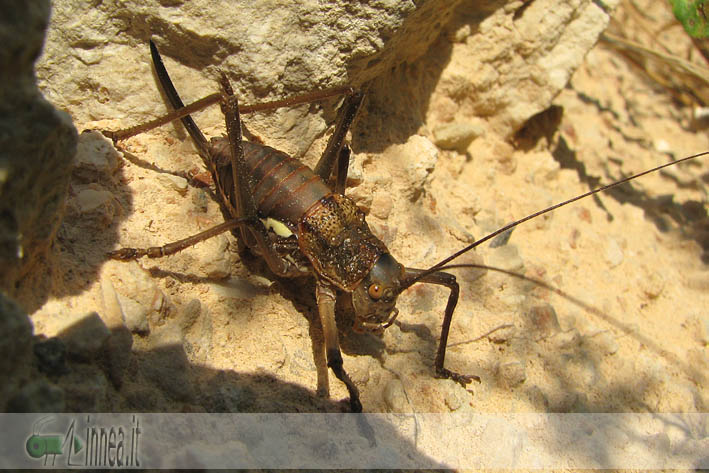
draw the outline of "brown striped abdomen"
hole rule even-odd
[[[331,192],[319,176],[315,175],[312,170],[296,159],[289,156],[285,153],[264,145],[246,142],[243,143],[245,161],[251,173],[255,200],[260,214],[296,226],[301,218],[312,205]]]
[[[319,176],[315,175],[312,170],[299,161],[276,149],[257,143],[243,142],[244,159],[250,175],[248,179],[252,185],[254,198],[259,214],[263,217],[270,217],[285,223],[292,229],[296,229],[300,219],[310,207],[331,192]],[[210,144],[211,152],[217,168],[217,186],[221,186],[234,205],[232,176],[228,141],[224,138],[212,139]]]

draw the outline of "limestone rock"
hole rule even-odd
[[[53,336],[52,338],[34,344],[33,351],[38,363],[38,367],[40,371],[49,375],[57,375],[64,374],[68,371],[66,364],[66,346],[62,340]]]
[[[97,357],[100,353],[103,347],[104,342],[109,338],[110,332],[103,320],[95,311],[84,316],[77,318],[76,322],[62,332],[61,337],[67,348],[69,354],[80,359],[87,360],[91,360]]]
[[[25,376],[31,361],[31,347],[32,325],[28,317],[17,305],[0,292],[0,377],[3,381],[0,385],[0,406],[4,405],[8,398],[21,383]]]
[[[482,126],[468,122],[462,121],[444,124],[434,129],[435,144],[442,149],[464,152],[469,144],[476,138],[480,136],[485,132]]]
[[[65,408],[65,393],[61,388],[47,381],[46,379],[40,378],[29,383],[23,386],[7,403],[6,412],[51,412],[49,413],[63,412]]]
[[[51,244],[62,218],[71,170],[71,163],[76,149],[77,135],[68,114],[58,111],[43,98],[37,87],[34,75],[34,62],[41,52],[49,14],[49,0],[27,3],[1,2],[0,9],[4,12],[0,21],[0,41],[4,45],[0,54],[0,264],[3,268],[0,278],[0,287],[12,294],[17,290],[16,283],[32,269]]]

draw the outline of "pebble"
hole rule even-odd
[[[371,206],[371,214],[378,218],[384,220],[388,219],[392,209],[393,204],[391,196],[388,192],[382,191],[377,191],[374,195]]]
[[[619,347],[615,337],[612,332],[608,331],[602,331],[590,337],[586,337],[591,340],[593,344],[597,346],[599,351],[604,355],[610,355],[614,354],[618,351]]]
[[[435,168],[438,160],[439,152],[438,148],[426,137],[419,135],[412,135],[405,144],[392,147],[391,152],[387,152],[383,159],[391,159],[391,162],[398,162],[402,164],[396,172],[399,179],[397,179],[397,188],[403,197],[411,201],[415,201],[420,196],[425,185],[430,178],[431,174]]]
[[[295,349],[290,356],[289,369],[292,374],[301,375],[304,373],[314,373],[316,369],[313,359],[313,354],[302,349]]]
[[[524,267],[524,262],[519,254],[519,251],[517,246],[513,244],[505,244],[507,245],[497,247],[488,252],[487,259],[487,265],[509,271],[520,272]]]
[[[526,314],[527,320],[533,333],[540,338],[545,338],[554,334],[560,332],[561,328],[558,320],[556,312],[553,306],[547,303],[543,303],[532,307]]]
[[[347,190],[347,196],[353,200],[361,210],[367,214],[371,211],[373,198],[373,193],[371,185],[364,184]]]
[[[90,184],[89,186],[78,191],[76,195],[70,200],[70,206],[76,214],[82,215],[85,218],[89,218],[96,222],[101,229],[105,228],[113,222],[115,216],[120,213],[120,207],[112,193],[106,190],[97,184]]]
[[[496,169],[504,175],[512,175],[515,171],[517,167],[517,161],[514,155],[514,149],[511,144],[499,140],[495,140],[492,146],[492,152],[496,159]]]
[[[526,367],[524,362],[519,360],[512,360],[510,361],[505,361],[499,364],[497,372],[498,378],[501,385],[506,388],[513,388],[523,383],[526,379]]]
[[[347,187],[355,187],[362,183],[364,179],[363,161],[368,158],[368,154],[359,154],[353,153],[351,156],[347,176]]]
[[[508,243],[514,229],[514,227],[500,234],[493,238],[489,245],[490,248],[496,248],[504,246]]]
[[[111,175],[118,169],[120,154],[114,147],[111,141],[98,131],[92,130],[86,130],[79,137],[76,154],[74,160],[74,168],[73,173],[75,176],[88,182],[94,182],[99,175]]]
[[[178,323],[183,332],[188,331],[195,323],[199,318],[201,311],[201,303],[199,299],[193,299],[186,303],[182,308],[179,314],[178,319]]]
[[[470,410],[470,397],[465,388],[456,383],[448,389],[443,392],[444,400],[445,404],[452,412],[456,411],[463,412]]]
[[[202,189],[197,189],[192,195],[191,200],[197,211],[204,213],[208,210],[209,198],[208,194]]]
[[[382,366],[371,357],[362,357],[357,357],[352,361],[348,363],[348,373],[355,384],[360,387],[360,389],[368,383],[370,379],[370,374],[372,371],[376,372]],[[311,355],[311,360],[314,370],[314,362],[312,362],[312,353]]]
[[[661,274],[657,272],[653,271],[647,271],[644,276],[640,281],[641,288],[645,295],[650,299],[655,299],[661,295],[665,287],[665,280]]]
[[[131,295],[132,298],[140,302],[144,301],[152,301],[158,288],[155,282],[147,271],[142,268],[134,261],[123,263],[115,265],[116,272],[115,273],[114,282],[120,282],[125,290],[124,293]],[[114,284],[114,287],[122,287],[117,284]]]
[[[124,315],[118,297],[117,293],[114,289],[110,279],[106,277],[101,279],[101,284],[104,306],[104,317],[107,327],[110,331],[110,335],[104,347],[107,373],[113,384],[118,389],[122,385],[123,375],[131,360],[133,339],[130,331],[124,323]]]
[[[398,234],[398,227],[396,226],[389,225],[386,223],[373,220],[367,222],[371,229],[373,234],[379,238],[387,247],[390,247],[397,241],[396,238]]]
[[[100,63],[104,57],[104,51],[100,48],[73,48],[71,51],[71,55],[86,65],[91,65]],[[101,103],[106,103],[107,99],[104,94],[103,99],[99,98],[98,101]],[[99,90],[99,96],[103,95],[101,92],[102,86]]]
[[[611,238],[608,242],[605,249],[605,259],[612,269],[613,268],[619,265],[623,262],[624,256],[622,249],[618,242],[615,239]]]
[[[117,290],[118,298],[122,310],[126,325],[130,329],[147,330],[151,323],[158,324],[173,310],[174,306],[169,298],[162,293],[148,272],[139,266],[135,261],[120,263],[112,267],[114,271],[111,277],[112,284]],[[130,299],[140,305],[140,308],[125,299]]]
[[[101,278],[101,288],[103,301],[104,315],[104,319],[107,326],[110,330],[116,328],[123,326],[124,317],[121,308],[116,292],[109,278]]]
[[[90,360],[96,358],[100,353],[104,344],[110,335],[110,331],[100,317],[97,312],[91,312],[66,329],[60,334],[60,338],[64,341],[68,353],[81,359]]]
[[[665,139],[661,138],[657,138],[653,141],[653,145],[655,149],[659,152],[664,153],[671,153],[672,151],[672,146]]]
[[[270,282],[264,278],[260,280],[256,277],[250,277],[247,279],[236,277],[232,277],[218,283],[209,283],[210,291],[220,297],[232,299],[251,299],[258,296],[267,295],[269,292]]]
[[[446,150],[453,150],[461,152],[465,152],[467,148],[473,140],[483,135],[485,130],[481,125],[468,122],[458,121],[437,126],[433,131],[434,137],[434,143],[440,148]]]
[[[383,391],[382,395],[389,412],[400,413],[411,412],[411,406],[406,397],[402,382],[398,379],[394,378],[387,383]]]
[[[582,339],[577,329],[574,328],[568,331],[562,332],[557,333],[554,337],[554,342],[557,347],[563,349],[573,348],[577,346],[581,343]]]
[[[196,253],[199,259],[199,270],[209,278],[222,279],[229,276],[233,265],[231,257],[233,253],[228,251],[229,240],[226,236],[222,234],[202,243],[201,246]]]
[[[80,191],[74,199],[81,214],[85,214],[97,211],[100,208],[109,206],[113,198],[113,194],[106,190],[99,190],[95,188],[87,188]]]
[[[65,374],[69,371],[66,365],[66,346],[62,340],[55,337],[33,344],[33,351],[38,362],[38,367],[40,371],[46,374],[55,376]]]
[[[143,335],[149,334],[150,330],[148,320],[148,311],[144,306],[130,298],[119,293],[117,295],[125,321],[126,326],[131,332]]]
[[[176,176],[172,174],[168,173],[157,173],[156,178],[157,182],[167,189],[170,190],[175,191],[181,195],[185,195],[188,189],[188,183],[186,179],[180,176]]]
[[[182,335],[178,327],[167,324],[153,331],[149,339],[149,348],[145,354],[140,369],[145,378],[157,387],[167,396],[175,401],[188,402],[194,399],[195,395],[189,374],[190,365],[183,347]]]

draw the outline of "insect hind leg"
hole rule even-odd
[[[108,253],[109,258],[120,260],[127,260],[134,259],[146,256],[150,258],[157,258],[171,255],[189,247],[225,232],[236,228],[240,226],[246,226],[254,224],[247,219],[232,219],[209,229],[181,240],[169,243],[160,247],[138,248],[125,247]]]
[[[226,75],[222,73],[220,83],[222,90],[222,99],[221,104],[225,119],[229,144],[236,218],[249,220],[255,224],[241,228],[241,234],[246,246],[258,248],[259,252],[265,259],[270,269],[277,275],[283,277],[295,277],[303,275],[303,271],[297,265],[290,262],[279,253],[273,241],[269,238],[266,228],[258,218],[258,211],[253,192],[252,185],[248,177],[250,175],[245,161],[243,147],[243,138],[241,129],[240,110],[237,99]]]

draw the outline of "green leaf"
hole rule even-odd
[[[675,16],[682,24],[687,33],[692,37],[697,38],[705,38],[709,37],[709,0],[669,0]]]

